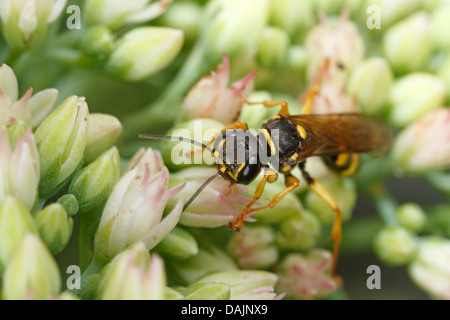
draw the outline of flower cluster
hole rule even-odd
[[[87,0],[81,3],[64,0],[0,0],[0,10],[0,152],[0,299],[67,299],[142,300],[336,299],[353,297],[353,292],[342,283],[357,273],[336,262],[332,244],[336,234],[334,202],[339,208],[344,226],[339,261],[352,253],[373,251],[382,265],[403,267],[413,283],[433,299],[450,299],[450,207],[446,202],[450,194],[450,39],[449,1],[402,1],[198,0]],[[309,157],[304,168],[312,178],[293,167],[292,174],[301,180],[298,188],[287,194],[283,173],[275,182],[262,173],[246,186],[223,179],[214,164],[217,157],[210,142],[223,130],[237,121],[245,122],[251,130],[258,130],[281,106],[269,107],[271,101],[286,101],[291,114],[361,113],[386,122],[396,135],[384,156],[358,155],[359,165],[355,178],[335,171],[326,158]],[[444,204],[421,202],[413,197],[400,204],[384,185],[395,179],[425,180],[443,199]],[[243,230],[235,232],[226,227],[251,203],[257,208],[281,198],[274,208],[262,207],[245,217]],[[137,138],[142,134],[171,135],[197,141],[196,146],[174,140],[161,143]],[[361,218],[356,199],[363,192],[378,211]],[[63,283],[64,270],[69,266],[76,271],[73,283]],[[253,199],[261,187],[260,179],[269,179],[260,197]],[[328,137],[311,137],[321,144]]]

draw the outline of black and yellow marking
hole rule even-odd
[[[322,158],[327,166],[341,175],[346,176],[350,176],[354,174],[357,170],[359,166],[359,155],[355,153],[341,153],[334,156],[326,156]]]

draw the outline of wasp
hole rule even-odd
[[[298,166],[303,178],[311,190],[327,203],[335,213],[335,218],[330,235],[334,243],[331,273],[334,277],[342,234],[341,213],[337,204],[320,182],[311,177],[304,167],[309,157],[322,157],[330,168],[344,175],[352,175],[358,167],[358,153],[370,153],[381,156],[388,148],[393,136],[391,129],[382,121],[377,118],[356,113],[326,114],[310,114],[311,104],[320,89],[316,86],[308,95],[301,115],[290,115],[287,102],[280,101],[246,102],[248,104],[261,104],[267,107],[281,106],[280,111],[264,122],[258,135],[251,133],[246,123],[238,121],[224,129],[206,145],[196,141],[180,137],[142,134],[141,138],[190,142],[210,152],[214,156],[216,165],[218,171],[203,184],[185,204],[186,209],[206,185],[219,175],[232,184],[250,185],[263,171],[264,174],[257,187],[252,199],[234,220],[228,225],[238,232],[243,226],[245,217],[254,212],[275,206],[288,194],[300,185],[300,180],[291,173]],[[263,193],[266,184],[275,182],[280,174],[283,175],[286,187],[267,204],[259,207],[253,207]],[[213,148],[208,146],[214,143]]]

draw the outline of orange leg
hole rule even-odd
[[[263,206],[251,209],[244,210],[234,221],[229,224],[229,226],[234,228],[236,232],[241,229],[243,225],[244,218],[247,214],[258,211],[268,208],[273,208],[277,204],[290,192],[294,189],[299,186],[299,180],[295,177],[291,175],[286,175],[285,178],[286,189],[285,189],[279,193],[272,199],[268,205]],[[262,189],[261,192],[262,194]],[[260,194],[258,197],[259,198]]]
[[[330,60],[326,59],[312,87],[309,91],[307,98],[305,102],[302,110],[302,114],[311,114],[311,109],[312,103],[315,97],[319,94],[322,82],[325,74],[330,65]]]
[[[251,102],[240,96],[241,100],[245,103],[250,105],[254,105],[261,104],[265,106],[266,107],[270,107],[281,106],[281,110],[280,110],[279,114],[288,115],[290,114],[288,109],[288,105],[286,102],[282,101],[275,101],[265,100],[261,102]]]
[[[327,190],[319,182],[314,179],[305,171],[304,167],[304,163],[300,164],[300,168],[305,179],[310,189],[324,201],[325,201],[336,214],[334,222],[332,227],[332,231],[331,236],[334,243],[333,248],[333,254],[331,270],[330,269],[331,276],[341,283],[343,281],[335,273],[339,252],[340,245],[342,236],[342,228],[341,213],[339,208],[337,204],[329,194]]]
[[[278,174],[271,169],[267,169],[262,180],[258,184],[252,200],[251,200],[237,217],[231,222],[227,225],[232,228],[236,231],[239,231],[243,227],[244,221],[244,217],[249,213],[253,211],[251,207],[261,196],[264,190],[265,186],[267,182],[272,183],[277,180]]]

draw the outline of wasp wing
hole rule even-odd
[[[340,114],[323,114],[301,115],[291,115],[287,118],[294,123],[302,126],[306,130],[308,137],[302,145],[302,150],[306,156],[315,156],[336,155],[340,153],[352,152],[356,153],[369,152],[376,156],[380,156],[387,151],[391,142],[393,137],[393,133],[389,126],[379,119],[370,116],[354,113],[344,113]]]

